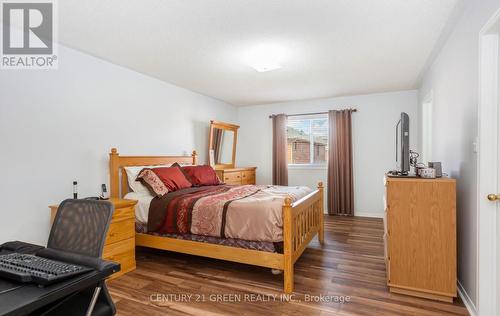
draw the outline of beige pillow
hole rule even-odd
[[[146,168],[165,167],[169,167],[173,164],[166,164],[168,165],[144,166],[134,166],[124,167],[127,176],[128,184],[131,190],[139,194],[150,194],[150,190],[142,183],[140,181],[136,181],[138,175],[140,171]]]
[[[137,180],[141,182],[144,186],[148,188],[150,192],[153,196],[161,197],[169,192],[168,188],[166,186],[160,178],[149,168],[146,168],[140,171],[138,177],[137,175]]]

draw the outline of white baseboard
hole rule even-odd
[[[354,216],[364,217],[379,218],[383,218],[383,213],[364,212],[362,212],[364,211],[355,211],[354,214]]]
[[[457,279],[457,284],[458,294],[464,303],[467,309],[471,316],[476,316],[477,314],[477,310],[475,305],[472,301],[468,294],[461,284]]]

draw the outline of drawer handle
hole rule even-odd
[[[109,236],[110,237],[114,237],[116,235],[114,233],[110,233]]]

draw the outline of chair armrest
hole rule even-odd
[[[100,258],[91,257],[74,253],[48,248],[44,248],[36,253],[37,256],[44,257],[49,259],[72,263],[93,268],[101,272],[106,270],[110,270],[111,274],[120,271],[120,265],[116,263],[109,261],[104,260]]]
[[[10,241],[0,245],[0,250],[8,252],[14,252],[26,254],[34,254],[38,252],[40,250],[44,248],[45,247],[29,243],[18,241]]]

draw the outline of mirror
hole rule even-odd
[[[234,136],[234,132],[229,130],[225,130],[216,128],[214,130],[214,139],[212,148],[214,155],[214,160],[215,164],[232,164],[232,152]]]
[[[237,131],[240,126],[222,122],[211,121],[209,148],[210,165],[211,165],[217,168],[234,168],[237,137]]]

